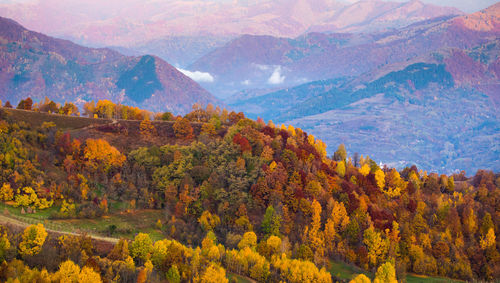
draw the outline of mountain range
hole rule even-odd
[[[305,33],[316,32],[357,33],[362,32],[387,31],[427,19],[444,16],[460,15],[464,13],[455,8],[443,7],[427,4],[414,0],[405,3],[368,0],[351,3],[332,0],[288,0],[228,1],[171,0],[159,1],[123,0],[125,1],[110,0],[105,3],[98,1],[73,0],[69,2],[54,0],[29,0],[19,3],[8,3],[0,4],[0,15],[14,19],[27,28],[53,36],[69,40],[86,46],[99,47],[113,47],[121,52],[137,55],[154,54],[179,67],[185,68],[207,53],[229,41],[244,34],[255,35],[268,35],[277,37],[294,38]]]
[[[415,0],[405,3],[378,1],[361,1],[351,4],[333,0],[284,0],[230,1],[169,0],[163,1],[145,0],[123,0],[93,1],[77,0],[68,2],[55,0],[29,0],[17,4],[7,3],[0,6],[0,15],[15,19],[26,27],[55,36],[72,39],[76,42],[102,46],[129,46],[168,36],[221,36],[247,34],[287,37],[295,37],[309,31],[348,32],[370,31],[404,26],[414,22],[450,14],[463,14],[458,9],[434,6]]]
[[[208,73],[215,78],[213,83],[202,85],[214,94],[227,97],[231,91],[280,85],[286,87],[320,79],[329,79],[339,77],[356,77],[376,69],[430,54],[446,48],[468,49],[485,43],[498,37],[498,15],[492,7],[487,14],[480,12],[473,15],[461,16],[446,16],[423,21],[395,30],[371,33],[308,33],[293,39],[269,36],[245,35],[237,38],[207,54],[189,66],[187,70],[194,70]],[[273,75],[278,76],[280,80],[271,79]]]
[[[107,99],[156,111],[172,111],[178,113],[184,113],[190,110],[192,104],[198,102],[202,104],[212,103],[217,104],[218,100],[192,80],[158,57],[149,55],[133,57],[124,55],[109,49],[96,49],[83,47],[66,40],[57,39],[35,32],[29,31],[10,19],[0,18],[0,86],[0,97],[2,101],[10,100],[13,104],[29,96],[36,101],[41,100],[46,96],[58,102],[70,101],[80,105],[86,101],[102,99]]]

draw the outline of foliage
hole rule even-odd
[[[13,199],[14,193],[9,183],[4,183],[2,187],[0,189],[0,200],[5,201],[9,201]]]
[[[388,262],[401,274],[408,272],[472,280],[491,280],[500,276],[498,244],[498,208],[500,177],[493,172],[481,170],[469,178],[463,173],[448,176],[420,171],[414,166],[399,171],[385,166],[380,167],[368,157],[348,158],[345,146],[339,148],[334,160],[326,157],[324,143],[296,127],[276,127],[247,119],[240,113],[196,106],[192,113],[162,125],[162,131],[172,126],[169,135],[180,134],[175,138],[137,139],[142,123],[145,136],[149,121],[136,122],[129,136],[110,133],[105,139],[88,139],[83,143],[60,131],[59,123],[46,123],[38,127],[7,119],[0,121],[0,197],[10,212],[18,215],[21,209],[9,205],[23,206],[29,213],[21,219],[73,218],[74,227],[96,227],[93,233],[136,237],[132,242],[123,239],[105,252],[96,252],[92,244],[67,237],[34,243],[35,238],[1,231],[0,248],[10,270],[20,270],[12,278],[45,278],[65,260],[70,258],[90,278],[97,278],[85,267],[91,267],[103,280],[198,281],[208,274],[222,274],[222,269],[260,281],[306,281],[311,279],[328,282],[332,279],[321,267],[334,257],[366,270],[380,268],[379,281],[393,278]],[[104,117],[133,119],[128,110],[118,115],[117,106],[106,102],[86,105],[86,112]],[[42,257],[52,259],[37,266],[48,270],[35,271],[12,258],[21,258],[30,266]],[[85,131],[75,129],[70,132],[86,139]],[[54,205],[50,212],[38,210]],[[32,107],[49,107],[50,102]],[[5,282],[8,276],[0,275]]]
[[[351,283],[371,283],[370,277],[369,279],[366,275],[362,274],[360,274],[355,277],[355,278],[348,282]]]
[[[382,264],[377,270],[374,281],[372,282],[377,283],[384,283],[382,282],[391,283],[397,283],[396,274],[395,269],[393,264],[389,262],[385,262],[387,263]]]
[[[126,157],[118,151],[115,147],[111,146],[108,142],[102,139],[87,139],[85,143],[86,145],[84,149],[84,157],[87,161],[89,167],[95,170],[101,169],[107,171],[113,167],[118,167],[122,165],[125,161]]]
[[[153,249],[153,243],[149,235],[144,233],[139,233],[134,239],[130,246],[130,254],[133,258],[137,258],[145,261],[148,257]]]
[[[26,256],[32,256],[37,254],[40,252],[48,234],[42,224],[38,224],[36,225],[31,225],[27,227],[24,231],[22,235],[22,240],[19,245],[19,251],[21,255]]]

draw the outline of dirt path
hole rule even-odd
[[[30,225],[32,225],[27,223],[26,223],[14,218],[8,216],[3,213],[1,214],[0,215],[0,224],[8,224],[23,228],[23,229]],[[110,237],[105,237],[91,234],[87,233],[87,235],[91,237],[91,238],[99,241],[103,241],[115,244],[119,241],[119,239]],[[52,233],[70,235],[76,236],[80,236],[82,234],[80,233],[70,232],[55,230],[50,229],[46,228],[46,231]]]

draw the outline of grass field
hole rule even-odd
[[[117,209],[123,205],[119,203],[113,203],[110,215],[94,219],[69,219],[57,220],[49,219],[50,215],[59,210],[58,205],[44,210],[38,210],[33,214],[21,214],[21,208],[8,205],[4,203],[0,203],[0,209],[3,213],[8,212],[9,216],[14,218],[22,222],[29,224],[43,223],[48,229],[67,232],[85,232],[96,235],[107,236],[111,236],[117,238],[122,238],[133,239],[138,232],[149,233],[152,240],[159,240],[165,238],[161,231],[156,228],[155,224],[158,219],[162,219],[162,211],[158,210],[139,210],[131,212],[118,212]],[[109,235],[110,228],[113,224],[115,226],[114,233]]]
[[[340,279],[345,280],[349,280],[353,278],[357,275],[361,273],[372,279],[374,278],[374,274],[365,270],[359,268],[339,261],[330,261],[330,265],[329,272],[334,276]],[[398,278],[399,280],[403,280],[408,283],[454,283],[465,282],[463,281],[446,278],[426,276],[413,274],[407,274],[405,278]]]
[[[351,279],[357,275],[362,273],[371,278],[375,277],[374,276],[373,274],[367,271],[361,269],[357,267],[349,265],[345,263],[338,261],[330,261],[330,267],[328,271],[334,276],[340,279],[347,280]]]

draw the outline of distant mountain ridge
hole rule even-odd
[[[176,0],[156,1],[130,0],[109,0],[104,3],[80,0],[72,1],[60,1],[56,0],[28,1],[21,3],[0,5],[0,15],[15,19],[29,28],[55,36],[65,38],[91,46],[116,46],[131,47],[146,42],[172,36],[236,36],[244,34],[261,35],[270,35],[280,37],[296,37],[306,32],[370,32],[396,28],[427,19],[442,16],[464,14],[455,8],[443,7],[427,4],[414,0],[405,3],[380,1],[361,1],[351,4],[339,1],[323,0],[299,0],[219,1]]]
[[[355,77],[382,67],[428,55],[439,50],[452,48],[469,49],[500,37],[498,14],[494,10],[498,4],[486,10],[471,15],[459,16],[447,16],[421,21],[399,29],[385,32],[367,33],[309,33],[293,39],[269,36],[245,35],[231,41],[222,47],[216,49],[194,62],[188,69],[211,73],[215,78],[215,84],[203,84],[207,89],[216,94],[223,93],[226,97],[231,90],[236,91],[270,84],[269,79],[275,70],[279,70],[279,75],[284,79],[279,83],[284,87],[294,86],[309,81],[342,77]],[[476,30],[475,26],[487,26],[487,29]]]
[[[83,47],[66,40],[55,39],[45,35],[27,30],[17,23],[9,19],[0,18],[0,83],[3,87],[0,90],[0,99],[4,101],[9,100],[13,103],[30,96],[36,101],[42,99],[46,96],[58,102],[69,101],[79,103],[90,100],[107,99],[156,111],[172,111],[180,113],[185,113],[191,109],[191,105],[197,102],[203,104],[219,102],[214,97],[195,82],[158,57],[152,56],[129,57],[108,49],[95,49]]]

